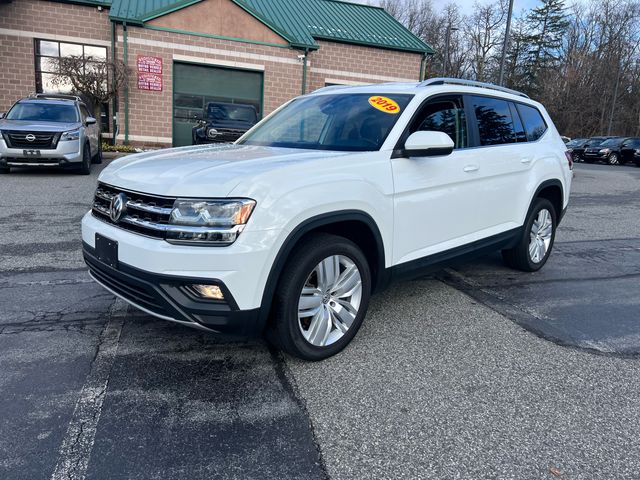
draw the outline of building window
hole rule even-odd
[[[105,47],[37,39],[35,41],[35,61],[36,93],[71,93],[73,89],[70,81],[54,84],[53,79],[59,76],[58,71],[58,60],[62,57],[81,57],[86,61],[85,68],[91,68],[92,64],[107,61],[107,48]],[[109,105],[105,103],[101,107],[102,127],[103,132],[109,132]]]

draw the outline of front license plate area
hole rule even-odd
[[[96,232],[95,237],[95,248],[96,256],[99,260],[115,269],[118,269],[118,242],[103,236]]]
[[[39,150],[23,150],[23,155],[28,158],[34,158],[41,157],[41,151]]]

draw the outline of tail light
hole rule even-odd
[[[573,161],[572,151],[568,151],[570,150],[564,152],[567,159],[570,170],[572,170],[574,162]]]

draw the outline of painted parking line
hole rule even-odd
[[[95,438],[96,431],[108,385],[110,373],[117,353],[119,340],[127,311],[127,304],[120,299],[116,299],[109,311],[109,319],[100,336],[97,353],[92,364],[91,370],[84,384],[74,410],[72,418],[60,448],[57,463],[51,478],[53,480],[81,480],[85,477]]]

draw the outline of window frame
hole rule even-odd
[[[61,54],[61,44],[65,44],[78,45],[82,47],[82,56],[86,61],[85,47],[99,48],[104,50],[105,58],[104,62],[107,62],[109,58],[109,51],[108,47],[93,44],[63,41],[53,39],[41,38],[33,38],[34,57],[34,71],[35,89],[36,93],[44,93],[43,84],[42,75],[58,75],[58,73],[40,69],[40,58],[56,59],[63,58]],[[45,55],[40,53],[39,42],[55,43],[57,47],[58,56]],[[106,133],[110,132],[111,126],[108,120],[110,115],[110,107],[108,103],[104,103],[100,107],[101,114],[106,112],[107,121],[102,123],[102,133]],[[93,116],[93,112],[85,105],[90,116]],[[82,123],[85,124],[85,119],[81,118]],[[79,116],[83,117],[81,111]],[[95,61],[91,63],[100,63]]]
[[[454,152],[458,150],[464,150],[476,147],[477,138],[477,134],[472,127],[474,125],[471,121],[468,103],[465,98],[466,94],[458,92],[451,92],[449,93],[441,93],[430,96],[421,101],[420,105],[416,109],[407,123],[397,141],[392,153],[391,158],[406,158],[404,146],[411,133],[411,128],[419,118],[424,108],[431,102],[457,98],[462,102],[465,118],[467,137],[467,146],[463,148],[457,148],[453,150]]]
[[[518,104],[535,109],[541,117],[545,126],[545,132],[536,140],[528,140],[519,142],[507,143],[492,145],[481,145],[479,135],[479,130],[475,113],[475,109],[470,108],[472,117],[469,118],[473,125],[476,142],[473,148],[492,148],[504,146],[536,143],[542,140],[546,136],[549,129],[549,125],[546,119],[540,110],[535,106],[521,101],[509,99],[494,95],[482,93],[472,93],[474,94],[464,93],[465,97],[486,97],[505,101],[514,105],[516,111],[519,117],[526,135],[527,133],[527,128],[518,108]],[[465,106],[471,106],[471,99],[469,99],[465,102]]]
[[[513,102],[520,117],[525,133],[527,136],[527,141],[521,143],[534,143],[539,141],[546,135],[549,130],[549,126],[541,111],[535,106],[522,102],[517,102]],[[540,116],[542,120],[545,127],[545,131],[535,140],[529,140],[529,135],[526,124],[524,120],[523,116],[518,107],[520,105],[534,109]]]

